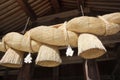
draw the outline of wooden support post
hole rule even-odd
[[[91,80],[100,80],[100,77],[98,69],[97,64],[95,60],[87,60],[88,70],[88,75]],[[87,80],[86,68],[85,67],[85,61],[84,64],[84,70],[85,80]]]
[[[59,67],[55,67],[54,69],[53,67],[53,80],[59,80]]]
[[[33,61],[35,61],[33,57],[33,60],[31,64],[25,63],[23,63],[23,65],[18,75],[18,76],[17,80],[33,80],[32,77],[33,75],[35,62]]]
[[[30,72],[31,74],[30,69],[31,64],[26,64],[24,63],[23,67],[22,67],[18,76],[18,79],[16,80],[33,80],[31,79],[31,75]]]

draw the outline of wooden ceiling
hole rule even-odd
[[[85,15],[97,15],[107,13],[120,11],[120,4],[119,6],[120,0],[86,0],[0,0],[0,36],[2,36],[9,32],[15,31],[20,32],[24,29],[24,26],[28,17],[30,17],[31,20],[33,25],[31,26],[34,27],[40,25],[42,25],[44,23],[45,25],[58,23],[63,22],[65,21],[63,20],[68,20],[76,16],[81,16],[80,5],[82,5],[85,13],[87,14]]]

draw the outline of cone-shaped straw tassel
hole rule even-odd
[[[101,42],[95,35],[89,34],[80,34],[79,38],[78,39],[78,55],[82,57],[82,58],[89,59],[97,58],[103,55],[104,53],[105,55],[106,50]]]
[[[4,55],[0,61],[0,65],[8,67],[17,68],[21,67],[22,66],[23,54],[22,52],[9,48]]]
[[[62,61],[60,57],[58,48],[53,46],[43,45],[42,45],[39,50],[38,56],[37,56],[36,60],[36,64],[44,67],[55,67],[60,65]]]

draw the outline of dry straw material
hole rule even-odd
[[[12,32],[7,34],[4,36],[4,39],[6,44],[10,46],[8,47],[10,47],[17,50],[28,52],[38,52],[40,45],[41,44],[37,42],[32,40],[31,39],[28,35],[28,33],[26,33],[23,37],[23,35],[16,32]]]
[[[103,35],[112,35],[118,33],[120,30],[120,25],[115,23],[109,22],[103,17],[102,16],[98,16],[98,18],[102,20],[105,24],[106,25],[105,28],[105,34]]]
[[[0,41],[0,51],[5,52],[7,52],[5,51],[9,48],[8,47],[4,42],[3,40],[1,43]]]
[[[29,52],[33,53],[38,52],[39,48],[41,45],[39,42],[35,41],[30,38],[30,31],[29,31],[25,33],[21,41],[21,47],[23,51]]]
[[[23,54],[22,52],[9,48],[4,55],[0,61],[0,65],[8,67],[16,68],[20,68],[22,66]]]
[[[53,46],[43,45],[42,45],[39,50],[38,55],[36,59],[36,64],[44,67],[55,67],[61,64],[62,61],[60,57],[58,48]]]
[[[82,57],[83,58],[88,59],[92,59],[97,58],[103,55],[104,53],[105,55],[106,49],[105,48],[101,42],[95,35],[89,34],[80,34],[79,38],[78,39],[78,55]]]
[[[83,17],[78,17],[74,18],[69,21],[68,21],[67,25],[67,29],[71,31],[73,31],[79,33],[89,33],[99,35],[104,35],[105,31],[105,23],[100,19],[96,17],[95,17],[81,16]]]
[[[30,30],[31,36],[32,39],[37,41],[43,43],[51,45],[60,46],[65,46],[66,45],[65,34],[64,30],[56,29],[58,28],[53,28],[45,26],[40,26],[35,28],[34,28]],[[69,38],[69,42],[71,46],[76,46],[77,45],[77,41],[78,37],[76,33],[68,31]]]
[[[102,17],[108,21],[114,23],[119,24],[120,26],[120,12],[115,12],[117,13],[112,13],[103,15]]]
[[[11,32],[7,34],[3,37],[6,44],[10,47],[17,50],[21,50],[21,41],[23,37],[24,36],[16,32]]]

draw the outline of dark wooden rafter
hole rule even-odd
[[[17,0],[17,1],[26,14],[30,17],[32,21],[35,21],[37,19],[37,15],[35,13],[32,9],[28,2],[27,1],[29,0]]]
[[[108,2],[109,1],[103,1],[105,2],[101,1],[97,1],[93,0],[94,1],[86,1],[85,4],[87,8],[88,6],[91,10],[96,11],[110,12],[113,12],[120,11],[120,7],[119,9],[120,6],[119,3],[120,1],[118,0],[112,1],[114,0],[112,0]]]
[[[56,12],[54,13],[58,13],[60,10],[60,5],[58,1],[59,0],[50,0],[51,3],[54,11]]]

